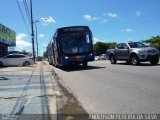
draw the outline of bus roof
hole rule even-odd
[[[62,27],[57,29],[57,32],[65,32],[78,31],[89,30],[89,27],[87,26],[69,26],[67,27]]]

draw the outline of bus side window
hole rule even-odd
[[[86,38],[86,43],[90,43],[89,35],[87,33]]]

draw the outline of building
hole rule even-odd
[[[12,30],[4,25],[0,23],[0,57],[4,56],[4,55],[8,54],[8,47],[12,47],[16,46],[16,32]]]

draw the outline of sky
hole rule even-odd
[[[57,28],[67,26],[85,25],[89,26],[91,30],[93,35],[94,43],[98,41],[107,42],[118,42],[135,41],[139,41],[149,39],[153,36],[160,35],[160,4],[160,0],[32,0],[33,15],[33,19],[36,23],[37,27],[37,35],[39,46],[39,51],[40,55],[42,55],[55,32]],[[24,50],[32,52],[31,35],[30,14],[30,0],[0,0],[0,23],[10,28],[16,32],[16,46],[15,50],[20,50],[18,51]],[[25,6],[27,4],[29,9]],[[34,32],[35,30],[35,24],[34,26]]]

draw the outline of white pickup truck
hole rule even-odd
[[[117,60],[127,61],[126,62],[131,64],[133,65],[137,65],[141,63],[140,62],[150,61],[151,64],[154,65],[158,64],[159,60],[159,50],[155,48],[151,47],[148,47],[144,44],[140,42],[129,42],[127,43],[118,43],[115,47],[115,49],[109,49],[106,51],[107,59],[109,59],[111,63],[112,64],[116,64]]]

